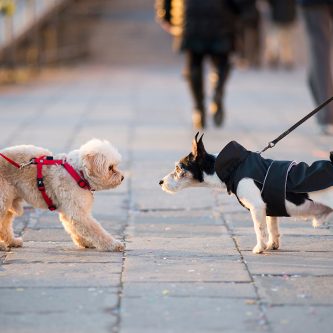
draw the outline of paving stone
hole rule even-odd
[[[78,331],[88,333],[95,330],[99,332],[109,332],[117,323],[117,317],[110,315],[107,311],[106,313],[94,312],[67,312],[63,311],[55,312],[42,311],[41,313],[31,313],[27,312],[20,314],[15,314],[11,316],[0,314],[0,318],[2,325],[2,333],[42,333],[46,332],[53,333],[57,333],[60,331],[66,333],[70,333]]]
[[[173,224],[160,223],[165,219],[156,219],[156,223],[150,219],[145,223],[138,223],[134,222],[131,226],[127,228],[127,233],[134,236],[139,237],[151,237],[178,238],[182,238],[203,237],[201,238],[220,236],[225,238],[228,232],[225,226],[221,225],[214,225],[209,224],[205,225],[200,224],[196,225],[194,220],[189,223],[185,224],[181,224],[171,223]]]
[[[78,263],[74,262],[70,263],[53,263],[49,264],[41,263],[23,263],[17,262],[9,263],[1,266],[2,270],[0,271],[1,287],[74,287],[78,286],[85,287],[115,287],[119,285],[120,281],[121,265],[116,263],[106,263],[102,264],[94,263]]]
[[[148,283],[144,282],[140,283],[132,282],[134,283],[125,284],[123,291],[123,298],[145,297],[147,296],[157,298],[162,296],[181,297],[195,297],[199,298],[201,297],[224,298],[242,298],[251,303],[250,300],[255,300],[257,296],[256,295],[255,288],[252,282],[244,283],[238,283],[234,282],[226,283],[205,283],[199,282],[193,283],[181,282],[183,283],[175,282],[174,283],[162,282],[157,283],[151,282]]]
[[[0,253],[0,312],[1,332],[154,332],[301,332],[330,332],[332,325],[332,271],[331,246],[333,220],[329,221],[327,229],[312,230],[311,222],[289,218],[281,220],[282,250],[258,256],[250,252],[256,240],[250,215],[238,202],[235,196],[229,196],[225,190],[188,189],[171,196],[161,190],[157,182],[174,168],[174,162],[190,152],[194,132],[191,127],[191,104],[186,85],[180,77],[184,58],[172,55],[170,37],[154,22],[152,0],[135,1],[115,0],[100,8],[102,1],[94,2],[94,13],[103,13],[103,18],[94,32],[91,53],[93,57],[90,64],[57,70],[25,85],[7,87],[0,90],[0,146],[30,143],[45,146],[57,153],[77,148],[92,137],[102,137],[112,142],[124,157],[120,167],[125,173],[125,181],[117,189],[96,193],[93,214],[103,227],[120,239],[124,237],[128,243],[125,257],[120,253],[103,253],[92,250],[77,250],[65,232],[55,213],[28,208],[15,224],[15,231],[25,238],[24,248]],[[255,152],[307,113],[313,106],[306,82],[306,72],[303,68],[294,71],[246,70],[233,70],[229,80],[225,104],[227,115],[223,128],[215,128],[209,115],[204,139],[207,152],[218,153],[230,140],[236,140]],[[263,156],[268,158],[310,161],[326,157],[332,146],[331,137],[320,135],[314,119],[310,119]],[[332,197],[326,196],[321,198],[332,202]]]
[[[316,276],[320,276],[333,275],[333,260],[330,252],[325,253],[319,252],[291,252],[280,250],[267,253],[263,255],[255,255],[251,253],[243,252],[243,256],[251,273],[256,275],[269,274],[276,274],[281,275],[288,274],[292,275],[296,274]]]
[[[266,315],[270,323],[273,332],[296,333],[301,331],[308,332],[317,332],[330,333],[332,329],[333,318],[332,317],[332,307],[326,307],[318,306],[314,307],[310,306],[290,306],[286,305],[281,307],[274,307],[266,309]]]
[[[256,304],[246,304],[244,300],[216,298],[210,297],[174,297],[159,295],[149,292],[139,298],[136,297],[123,299],[121,317],[122,315],[121,332],[199,332],[212,332],[216,331],[231,332],[262,332],[263,328],[260,312]]]
[[[218,257],[205,257],[189,258],[185,260],[182,256],[164,259],[156,256],[130,256],[126,258],[125,267],[123,278],[124,283],[139,282],[145,281],[152,282],[213,282],[229,282],[233,281],[242,282],[250,282],[251,280],[244,266],[239,259],[235,258]]]
[[[230,237],[226,235],[225,236],[211,237],[208,236],[204,237],[199,237],[185,238],[181,237],[175,238],[153,237],[146,237],[142,238],[134,237],[127,237],[128,244],[126,248],[128,254],[137,256],[152,254],[156,256],[160,255],[172,258],[182,257],[184,258],[211,257],[215,257],[234,256],[239,259],[240,258],[239,253],[235,247],[234,243]]]
[[[290,276],[286,275],[284,276],[266,276],[262,277],[258,276],[255,277],[255,282],[259,292],[260,297],[266,302],[272,305],[292,305],[296,304],[305,305],[328,305],[333,306],[333,276],[321,277],[315,277],[309,276],[305,277],[299,276]]]
[[[117,288],[85,287],[71,288],[21,288],[4,288],[0,288],[1,295],[0,302],[1,314],[5,317],[14,319],[15,315],[21,316],[25,314],[34,314],[36,315],[64,313],[68,312],[75,315],[109,311],[107,312],[111,313],[116,309],[118,301]]]
[[[94,249],[82,249],[78,248],[71,242],[46,242],[48,241],[40,242],[30,241],[24,243],[24,247],[7,252],[5,264],[20,263],[28,264],[29,263],[41,263],[43,262],[47,264],[56,263],[96,263],[107,264],[112,263],[121,266],[122,260],[122,254],[115,252],[100,252]]]
[[[23,239],[25,243],[24,242],[24,246],[26,246],[26,242],[32,242],[30,241],[37,242],[41,241],[48,242],[70,242],[72,241],[70,235],[63,229],[50,229],[44,228],[42,229],[29,229],[25,230]]]
[[[143,228],[151,225],[155,225],[157,227],[163,224],[166,224],[172,226],[184,225],[188,225],[189,230],[194,226],[213,226],[215,227],[223,225],[221,221],[222,220],[214,218],[211,211],[199,210],[194,210],[196,211],[186,209],[185,211],[180,210],[180,211],[169,209],[171,210],[159,210],[146,213],[138,212],[133,214],[133,218],[135,227],[141,224]]]

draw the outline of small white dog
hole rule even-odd
[[[277,216],[313,217],[313,225],[318,227],[333,211],[332,207],[314,201],[309,197],[309,193],[313,195],[325,189],[333,189],[333,153],[331,153],[331,160],[317,161],[310,166],[303,162],[298,163],[291,161],[276,161],[262,158],[260,154],[248,151],[234,140],[225,146],[218,156],[209,154],[206,151],[201,137],[198,142],[197,135],[193,141],[192,152],[177,163],[174,171],[164,177],[159,183],[164,191],[174,193],[184,188],[198,186],[212,187],[219,188],[226,186],[229,193],[235,194],[240,203],[250,211],[254,225],[257,240],[257,244],[253,249],[253,253],[262,253],[265,249],[272,250],[278,249],[280,245],[278,223]],[[266,226],[268,230],[268,243],[266,233]]]
[[[23,243],[22,238],[15,238],[12,227],[12,222],[15,217],[23,214],[22,204],[23,200],[37,208],[58,210],[60,219],[75,244],[80,247],[93,248],[102,251],[121,251],[125,248],[122,243],[116,240],[104,230],[91,214],[93,199],[92,191],[111,189],[119,186],[125,177],[118,169],[121,157],[117,150],[107,141],[92,139],[78,149],[66,154],[62,154],[51,157],[52,153],[46,149],[30,145],[25,145],[10,147],[0,151],[0,245],[4,250],[8,247],[21,247]]]

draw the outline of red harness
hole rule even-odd
[[[36,158],[32,158],[28,163],[20,165],[6,156],[0,153],[0,156],[7,160],[11,164],[17,168],[20,169],[31,164],[35,164],[37,167],[37,187],[40,192],[50,211],[55,211],[56,207],[53,203],[52,199],[47,195],[44,183],[43,172],[42,174],[42,169],[44,165],[50,166],[51,165],[59,165],[63,166],[66,170],[72,177],[77,183],[79,187],[83,189],[92,190],[88,182],[84,177],[81,170],[81,176],[70,164],[63,160],[54,160],[52,156],[43,156]]]

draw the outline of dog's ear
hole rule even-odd
[[[199,132],[197,132],[193,140],[192,141],[192,153],[195,158],[197,155],[197,138],[199,134]]]
[[[94,153],[89,153],[82,156],[86,169],[87,173],[91,176],[95,176],[99,173],[101,169],[101,165],[100,154]]]
[[[198,138],[197,140],[199,133],[200,132],[198,132],[193,140],[192,145],[192,153],[195,159],[199,158],[203,158],[205,156],[206,152],[203,142],[203,135],[205,134],[202,134],[198,141]]]

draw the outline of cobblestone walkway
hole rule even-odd
[[[136,24],[126,25],[133,18],[121,1],[114,1],[112,10],[98,29],[101,34],[116,28],[120,35],[111,38],[110,47],[94,63],[45,76],[25,86],[0,89],[0,147],[26,143],[47,147],[56,153],[75,148],[92,137],[106,138],[118,147],[123,156],[122,168],[126,171],[126,182],[117,190],[97,193],[93,214],[109,232],[126,242],[126,253],[103,253],[92,250],[77,250],[63,229],[55,214],[26,208],[25,213],[15,224],[16,233],[24,236],[24,248],[0,253],[0,331],[4,333],[15,332],[115,332],[120,333],[203,332],[331,332],[333,321],[333,241],[332,226],[313,230],[310,221],[283,219],[281,223],[282,243],[281,250],[253,256],[251,250],[256,242],[250,215],[227,193],[202,189],[188,190],[173,196],[160,191],[158,180],[173,168],[173,162],[189,152],[193,135],[190,120],[190,103],[185,85],[180,76],[182,60],[170,53],[170,40],[153,23],[153,13],[146,10],[150,1],[137,1],[142,11],[136,11]],[[210,124],[204,136],[207,151],[218,152],[229,140],[236,139],[251,150],[258,150],[313,107],[305,83],[305,71],[290,72],[249,71],[233,71],[227,94],[227,122],[223,129],[217,130]],[[265,156],[277,158],[311,161],[326,157],[328,151],[333,149],[332,138],[320,135],[314,120],[310,120]],[[133,48],[127,53],[116,44],[123,39]],[[137,40],[146,31],[149,37],[144,48]],[[153,44],[157,52],[154,58],[148,50]],[[123,20],[114,19],[119,14]]]

